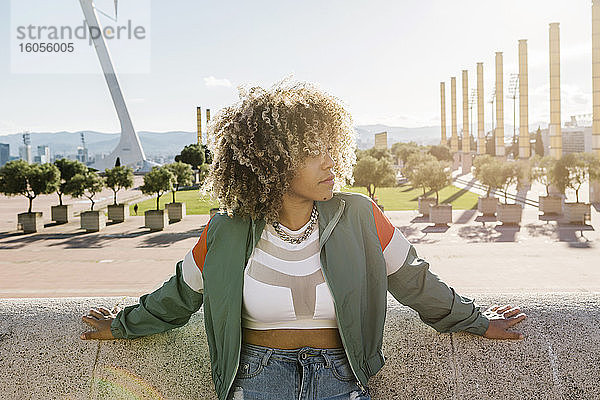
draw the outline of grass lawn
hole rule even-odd
[[[209,214],[211,208],[218,207],[218,203],[206,198],[201,198],[199,194],[199,190],[184,190],[176,192],[176,201],[186,203],[186,214]],[[138,203],[138,215],[144,215],[145,210],[152,210],[156,209],[156,198],[152,198]],[[166,203],[172,202],[172,192],[169,192],[161,196],[159,204],[160,209],[164,209]],[[133,210],[134,202],[130,206],[130,215],[135,215]]]
[[[422,189],[414,189],[410,185],[406,184],[397,187],[377,188],[375,192],[379,204],[383,205],[386,211],[410,210],[414,210],[418,209],[417,198],[423,194]],[[440,203],[451,203],[454,210],[477,209],[478,195],[463,189],[458,188],[450,184],[439,192],[439,197]],[[342,191],[356,192],[367,195],[366,188],[358,187],[345,187]],[[425,194],[429,197],[435,197],[435,192],[429,192]]]
[[[407,210],[416,210],[418,207],[417,202],[417,198],[422,195],[422,190],[413,188],[409,185],[403,185],[398,187],[382,188],[378,188],[375,194],[380,204],[384,206],[386,211]],[[476,209],[478,196],[464,189],[459,189],[451,184],[439,192],[440,203],[451,203],[454,210]],[[210,208],[218,207],[218,203],[214,202],[207,198],[200,198],[198,190],[188,190],[176,192],[176,201],[186,203],[186,214],[209,214]],[[138,215],[143,215],[144,211],[156,208],[156,198],[138,203]],[[165,204],[172,201],[172,194],[169,192],[160,197],[160,209],[164,209]],[[342,191],[356,192],[366,194],[366,189],[358,187],[346,187]],[[134,204],[130,204],[130,214],[135,215],[133,208]],[[435,193],[427,193],[428,196],[435,197]]]

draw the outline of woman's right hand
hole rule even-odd
[[[79,337],[84,340],[93,339],[107,340],[108,339],[114,339],[111,330],[111,324],[120,310],[119,306],[115,306],[112,311],[109,310],[103,307],[92,308],[87,315],[82,316],[82,321],[96,329],[95,331],[84,332]]]

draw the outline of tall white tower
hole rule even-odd
[[[147,160],[138,136],[133,127],[128,111],[105,41],[104,35],[91,35],[94,45],[97,54],[120,122],[121,130],[120,140],[116,148],[105,158],[96,162],[92,167],[101,170],[113,167],[118,156],[122,165],[128,165],[133,167],[138,170],[147,171],[151,169],[152,165],[158,165]],[[102,28],[99,22],[93,0],[79,0],[81,5],[86,22],[89,28],[102,33]],[[115,2],[115,15],[116,13],[116,0]]]

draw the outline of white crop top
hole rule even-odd
[[[329,288],[323,277],[320,262],[318,227],[305,241],[299,244],[291,244],[282,240],[270,224],[266,225],[245,269],[242,303],[242,326],[253,329],[296,329],[337,328],[336,318],[333,301]],[[378,209],[382,222],[378,229],[378,236],[388,238],[381,242],[388,276],[398,270],[405,261],[411,245],[398,228],[394,227],[388,219]],[[183,261],[182,268],[183,280],[193,290],[203,294],[204,286],[202,269],[206,252],[206,235],[203,234],[193,249],[188,252]],[[308,223],[297,231],[292,231],[283,226],[280,227],[290,235],[300,234],[307,227]]]
[[[306,240],[299,244],[293,244],[283,241],[270,224],[266,224],[261,236],[246,266],[244,273],[242,316],[242,327],[261,330],[272,329],[298,329],[337,328],[333,299],[322,273],[320,261],[318,226]],[[295,232],[281,225],[281,229],[292,236],[302,233],[311,221]]]

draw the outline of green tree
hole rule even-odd
[[[391,148],[391,152],[405,165],[410,155],[417,152],[420,152],[420,147],[417,143],[413,142],[407,142],[409,143],[402,142],[398,142],[393,144]]]
[[[544,155],[544,148],[541,131],[540,127],[538,127],[538,128],[535,135],[535,144],[534,148],[535,154],[540,156],[543,157]]]
[[[172,192],[173,197],[171,202],[175,203],[175,192],[178,191],[181,186],[191,185],[193,180],[193,172],[190,165],[182,162],[174,162],[176,163],[167,164],[165,167],[172,173],[174,177],[172,183],[173,185]],[[203,164],[201,167],[205,165]]]
[[[491,162],[495,160],[496,159],[492,156],[488,154],[484,154],[482,155],[478,155],[474,158],[473,163],[473,165],[475,169],[475,173],[477,173],[477,169],[481,168],[483,165]]]
[[[94,196],[101,191],[105,186],[105,179],[97,174],[97,172],[89,169],[83,174],[76,174],[71,180],[69,189],[73,196],[78,198],[83,196],[87,198],[91,201],[91,210],[93,211],[95,203]]]
[[[181,153],[175,157],[175,162],[182,162],[191,165],[193,169],[198,169],[200,165],[205,164],[205,150],[202,146],[198,144],[191,144],[185,146]]]
[[[151,171],[144,176],[144,184],[140,188],[143,194],[157,194],[156,204],[157,206],[156,210],[159,210],[159,201],[161,196],[172,188],[172,183],[174,179],[173,173],[167,168],[154,166]]]
[[[588,166],[589,182],[596,182],[600,181],[600,159],[597,154],[593,153],[585,153],[585,161]]]
[[[376,159],[377,160],[382,160],[380,159],[385,158],[392,163],[393,163],[393,157],[392,152],[388,149],[380,149],[373,147],[372,148],[365,150],[360,150],[357,154],[357,160],[359,157],[361,158],[365,156],[370,156]]]
[[[424,185],[430,190],[435,192],[436,196],[436,204],[439,204],[439,191],[448,186],[451,182],[451,178],[449,170],[445,164],[435,159],[427,162],[419,167],[423,172],[424,180]]]
[[[426,185],[425,187],[424,182],[425,177],[421,166],[428,162],[437,160],[432,154],[424,153],[419,151],[414,153],[410,154],[404,166],[403,170],[403,174],[411,183],[414,188],[421,187],[423,190],[423,197],[426,193]]]
[[[551,174],[553,169],[556,162],[556,159],[550,156],[545,156],[543,157],[537,154],[532,158],[532,164],[530,172],[530,178],[532,181],[536,181],[540,183],[546,187],[546,192],[548,197],[550,194],[550,186],[552,183],[551,178]]]
[[[56,191],[58,195],[59,199],[59,205],[63,205],[62,199],[62,195],[68,195],[72,194],[69,192],[71,179],[77,174],[83,174],[88,170],[86,165],[77,160],[71,160],[64,158],[53,161],[55,165],[60,172],[60,181]]]
[[[498,161],[499,165],[498,175],[504,191],[504,201],[506,205],[508,203],[507,199],[508,189],[511,185],[516,184],[518,188],[521,181],[522,183],[524,176],[524,172],[522,164],[512,161],[505,161],[501,160],[503,161]]]
[[[389,160],[385,157],[379,160],[378,160],[371,156],[368,155],[361,158],[356,164],[354,168],[354,185],[365,187],[367,190],[369,197],[373,198],[377,187],[382,187],[393,186],[396,182],[395,172]]]
[[[448,147],[443,145],[432,145],[429,150],[428,153],[434,156],[439,161],[453,161],[453,157]]]
[[[480,155],[476,157],[473,163],[475,168],[474,171],[474,177],[483,185],[487,188],[486,197],[490,197],[491,191],[499,188],[503,185],[500,162],[493,156],[487,154],[483,155]]]
[[[106,186],[112,190],[114,194],[114,205],[117,205],[117,192],[123,189],[128,189],[133,187],[133,180],[134,176],[132,168],[127,166],[116,166],[111,169],[106,169],[105,173],[106,177]]]
[[[0,191],[8,196],[17,195],[23,195],[29,199],[29,205],[28,212],[32,213],[32,202],[39,194],[50,194],[57,190],[60,181],[60,170],[54,165],[49,163],[41,164],[29,164],[23,160],[15,160],[8,162],[0,168]]]
[[[561,158],[558,162],[563,162],[568,172],[566,187],[575,190],[576,196],[576,202],[580,202],[578,195],[582,185],[589,178],[589,163],[586,157],[580,153],[568,153]]]
[[[549,178],[553,186],[564,196],[566,191],[570,184],[570,172],[568,168],[566,160],[562,158],[555,161],[552,169],[549,174]]]

